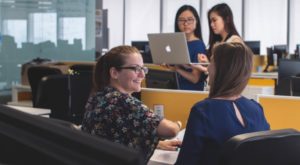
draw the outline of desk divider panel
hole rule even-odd
[[[258,95],[258,102],[263,106],[265,115],[272,129],[295,128],[294,129],[300,130],[300,97],[287,96],[269,95]]]
[[[178,120],[182,122],[184,129],[186,126],[187,122],[191,108],[195,103],[204,99],[208,97],[208,92],[198,91],[173,90],[143,88],[141,92],[141,99],[143,103],[153,110],[155,105],[163,105],[163,113],[165,118],[174,121],[178,121]]]
[[[270,79],[264,78],[266,79],[260,78],[250,78],[248,84],[248,85],[252,85],[267,86],[271,86],[275,87],[276,81],[276,79]]]

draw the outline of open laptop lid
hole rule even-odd
[[[148,34],[150,48],[152,55],[154,65],[155,64],[164,64],[162,63],[169,64],[189,64],[191,63],[187,45],[187,43],[185,35],[182,31],[177,33],[164,33]]]

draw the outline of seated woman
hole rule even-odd
[[[144,66],[142,56],[136,48],[129,46],[120,46],[112,49],[103,56],[99,58],[96,64],[94,74],[94,91],[88,100],[82,126],[82,130],[91,134],[96,135],[114,142],[122,144],[137,150],[144,156],[145,163],[148,161],[157,145],[160,138],[170,138],[176,136],[181,127],[181,122],[173,122],[158,116],[139,100],[130,95],[134,92],[139,92],[141,89],[141,83],[149,69]],[[169,141],[163,141],[164,145],[160,145],[163,149],[168,149]],[[180,144],[178,141],[175,145]]]
[[[214,47],[210,65],[208,67],[208,72],[210,89],[208,98],[195,104],[192,108],[189,117],[184,137],[179,155],[176,164],[181,165],[185,164],[192,165],[213,165],[217,164],[219,152],[222,144],[235,135],[246,133],[267,130],[271,129],[264,115],[263,110],[260,104],[253,100],[250,100],[240,95],[248,83],[252,68],[252,51],[241,43],[222,43]]]

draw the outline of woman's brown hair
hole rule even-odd
[[[224,97],[228,97],[238,95],[242,93],[247,84],[251,74],[253,60],[252,62],[253,55],[252,51],[248,47],[241,43],[224,43],[217,45],[213,48],[212,65],[214,65],[214,72],[213,77],[210,77],[210,89],[209,98]]]
[[[94,81],[94,91],[104,90],[103,89],[110,84],[110,77],[111,79],[110,73],[110,69],[113,67],[117,68],[124,65],[126,63],[126,59],[132,54],[135,53],[139,53],[139,51],[134,47],[123,45],[125,46],[118,46],[113,48],[105,54],[104,55],[99,57],[96,64],[93,77]]]

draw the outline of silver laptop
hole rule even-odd
[[[155,64],[164,64],[162,63],[169,64],[189,64],[191,63],[189,54],[185,35],[182,31],[178,33],[164,33],[148,34],[150,48],[152,56],[153,62]]]
[[[185,33],[181,32],[176,32],[178,33],[160,33],[148,34],[149,44],[152,56],[153,62],[155,64],[199,64],[205,66],[206,66],[210,63],[206,62],[192,63],[190,59]]]

